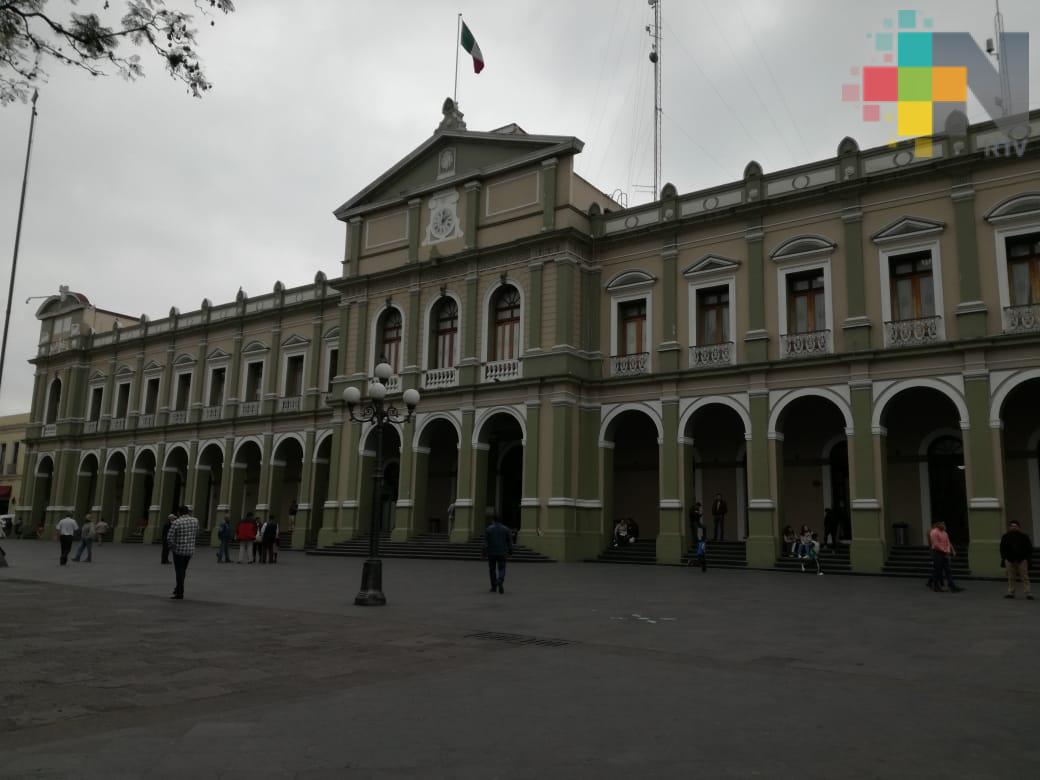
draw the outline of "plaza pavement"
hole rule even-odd
[[[509,567],[505,596],[488,593],[483,563],[393,560],[384,562],[387,608],[354,608],[362,561],[284,553],[276,566],[216,564],[214,550],[200,549],[189,569],[185,602],[169,601],[174,567],[158,565],[159,548],[111,544],[95,548],[94,563],[59,567],[57,542],[3,540],[11,568],[0,569],[0,778],[265,778],[382,777],[395,778],[872,777],[1019,778],[1040,760],[1036,728],[1039,698],[1040,602],[1003,601],[1000,583],[977,582],[962,594],[933,594],[914,580],[581,564],[520,564]],[[567,644],[522,644],[472,636],[486,631],[562,641]]]

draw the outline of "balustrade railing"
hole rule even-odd
[[[48,424],[43,426],[42,431],[42,436],[47,437],[52,437],[56,435],[56,424]]]
[[[84,423],[84,434],[92,434],[97,432],[98,427],[98,423],[97,419],[92,421],[88,421]]]
[[[183,424],[187,422],[187,410],[171,411],[168,420],[168,424],[172,425]]]
[[[203,409],[202,419],[205,421],[213,421],[222,419],[223,415],[223,407],[220,405],[216,405],[212,406],[208,406]]]
[[[121,431],[125,430],[126,426],[126,418],[114,418],[109,421],[109,431]]]
[[[1029,333],[1040,332],[1040,303],[1007,307],[1003,309],[1004,321],[1004,333]]]
[[[733,364],[734,350],[734,342],[721,342],[721,343],[693,346],[689,347],[689,368],[703,368],[719,366],[727,366]]]
[[[508,359],[488,362],[484,365],[484,381],[503,381],[518,378],[521,374],[520,359]]]
[[[301,402],[302,400],[300,396],[296,396],[292,397],[284,398],[279,399],[278,408],[279,412],[295,412],[301,410]]]
[[[141,414],[138,419],[138,427],[143,428],[154,427],[154,414]]]
[[[613,356],[610,358],[611,364],[611,375],[621,377],[647,374],[650,370],[650,353],[644,352],[621,356]]]
[[[891,347],[903,347],[923,345],[937,342],[941,340],[941,317],[937,316],[885,322],[885,329],[886,346]]]
[[[260,401],[254,401],[252,402],[244,402],[239,405],[238,414],[240,416],[255,416],[259,414],[260,408]]]
[[[827,354],[831,353],[831,330],[820,330],[801,333],[790,333],[781,336],[781,358],[794,358]]]
[[[457,383],[457,369],[454,367],[446,367],[426,370],[424,377],[424,387],[427,389],[436,389],[455,386]]]

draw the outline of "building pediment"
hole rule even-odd
[[[770,254],[770,259],[774,262],[783,262],[791,260],[802,260],[831,254],[836,247],[836,243],[822,236],[816,235],[800,235],[789,239],[778,245]]]
[[[883,228],[871,237],[874,243],[881,244],[913,238],[925,237],[941,233],[945,227],[944,223],[925,218],[911,217],[902,217]]]
[[[268,347],[259,341],[252,341],[243,348],[242,353],[246,354],[264,352],[268,351]]]
[[[180,367],[194,364],[195,360],[189,354],[183,353],[174,360],[174,365]]]
[[[683,276],[687,278],[695,277],[725,271],[732,271],[739,267],[739,261],[713,254],[708,254],[703,256],[687,267],[683,272]]]
[[[442,122],[442,126],[428,139],[370,184],[335,210],[335,217],[342,219],[379,207],[421,196],[435,189],[535,164],[546,158],[571,154],[582,151],[583,143],[575,137],[566,136],[528,135],[512,124],[491,132],[468,131],[458,122]]]
[[[297,334],[292,334],[282,342],[281,347],[297,347],[309,345],[310,340]]]
[[[650,287],[656,282],[656,278],[649,273],[641,269],[622,271],[611,279],[606,286],[607,291],[612,293],[632,291]]]
[[[985,215],[985,219],[992,223],[997,223],[1027,219],[1032,219],[1040,216],[1040,192],[1026,192],[1015,195],[1000,202]]]
[[[144,365],[143,370],[145,372],[152,372],[159,371],[163,368],[161,364],[154,360],[150,360]]]
[[[99,370],[93,372],[90,376],[88,381],[92,383],[102,381],[106,378],[105,374]]]
[[[207,356],[207,360],[212,361],[227,360],[231,356],[226,351],[219,347],[211,351]]]

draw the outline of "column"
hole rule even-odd
[[[697,500],[696,491],[694,448],[694,439],[681,435],[677,438],[679,455],[678,459],[682,468],[680,483],[682,492],[680,498],[682,506],[682,523],[684,538],[683,552],[688,555],[697,540],[691,535],[687,514]]]
[[[881,475],[880,460],[882,449],[879,445],[881,431],[872,431],[871,424],[873,408],[872,385],[870,380],[862,379],[849,383],[854,427],[848,438],[848,453],[850,477],[850,507],[852,534],[850,553],[853,571],[878,573],[883,566],[887,555],[886,534],[883,526],[884,518],[878,487]]]
[[[544,545],[552,556],[562,559],[571,559],[571,542],[574,536],[576,501],[573,487],[574,449],[574,434],[573,425],[576,404],[573,399],[566,397],[551,398],[551,426],[549,430],[551,473]]]
[[[576,269],[576,263],[571,257],[563,256],[557,258],[555,262],[555,302],[556,314],[554,326],[555,330],[553,342],[554,350],[575,347],[577,342],[574,333],[574,308],[576,304],[574,289]]]
[[[163,377],[161,382],[159,407],[155,417],[155,423],[157,427],[166,425],[171,407],[171,400],[173,396],[174,374],[174,361],[176,357],[175,345],[171,343],[167,348],[165,363],[163,370]],[[113,401],[109,401],[109,407],[113,408]]]
[[[988,372],[984,369],[973,369],[964,373],[965,398],[970,420],[961,422],[964,445],[970,542],[969,547],[969,560],[972,572],[977,575],[1000,577],[1004,574],[1000,567],[999,541],[1004,531],[1004,516],[997,489],[998,480],[1002,478],[1002,450],[995,441],[989,422],[990,390]]]
[[[355,216],[348,219],[347,256],[342,275],[345,277],[355,277],[359,275],[359,264],[361,248],[361,241],[362,221],[361,217]]]
[[[473,479],[474,469],[474,450],[472,445],[475,417],[475,409],[462,409],[462,435],[459,444],[459,455],[457,493],[455,504],[455,521],[450,536],[450,542],[465,542],[469,540],[473,529],[474,503]]]
[[[674,372],[680,369],[680,346],[678,340],[677,313],[677,283],[678,275],[677,264],[678,250],[673,246],[668,246],[662,252],[662,330],[657,348],[658,356],[658,367],[661,372]],[[674,436],[666,435],[666,440],[674,441]],[[653,323],[648,324],[653,334]],[[656,343],[656,339],[652,339],[650,343]]]
[[[970,174],[958,177],[950,195],[954,209],[953,225],[957,248],[957,259],[960,293],[960,301],[956,309],[957,327],[956,335],[947,331],[947,338],[971,339],[984,337],[987,333],[987,306],[982,299],[979,269],[980,263],[976,228],[975,205],[975,193]]]
[[[870,349],[870,320],[866,311],[864,270],[862,210],[857,203],[844,209],[842,213],[846,275],[847,317],[842,326],[846,352]]]
[[[314,454],[315,432],[307,429],[304,433],[304,442],[301,467],[301,479],[297,504],[297,512],[294,518],[288,520],[288,527],[292,530],[291,541],[292,549],[303,550],[309,535],[309,530],[314,517],[314,512],[312,507],[315,463]]]
[[[406,351],[403,362],[402,371],[402,389],[418,388],[420,384],[419,379],[419,374],[421,362],[420,351],[420,336],[422,329],[420,310],[420,289],[418,285],[411,285],[409,289],[408,310],[408,319],[405,330],[406,340]]]
[[[234,334],[232,353],[229,369],[229,380],[225,395],[224,418],[229,419],[236,416],[238,404],[240,400],[243,338],[242,332]]]
[[[749,328],[745,338],[745,360],[750,363],[763,362],[768,359],[768,334],[765,321],[765,273],[764,232],[760,226],[752,225],[744,232],[747,245],[748,271],[748,298]]]
[[[558,162],[555,158],[542,162],[542,188],[543,212],[542,231],[550,231],[556,229],[557,180]]]
[[[683,519],[682,506],[679,496],[679,480],[681,464],[678,452],[678,397],[662,397],[662,416],[663,436],[659,443],[659,531],[656,545],[658,562],[679,564],[683,554]]]
[[[542,347],[542,307],[544,263],[541,259],[530,263],[529,268],[530,279],[529,284],[530,288],[526,297],[526,330],[524,344],[526,353],[540,352]]]
[[[103,393],[103,399],[99,425],[99,431],[107,431],[114,410],[115,404],[114,391],[115,393],[115,373],[117,365],[114,355],[108,362],[108,371],[105,380],[105,385]],[[41,420],[45,419],[46,411],[46,397],[45,395],[43,408],[44,412],[41,416]]]
[[[773,439],[768,432],[769,410],[768,389],[758,388],[749,392],[752,429],[747,448],[749,480],[747,560],[750,565],[771,567],[775,562],[778,549],[776,533],[776,512],[778,487],[775,475],[782,461],[782,438],[777,433]]]
[[[471,181],[464,184],[465,200],[465,212],[466,218],[463,226],[464,234],[464,245],[466,249],[475,249],[477,245],[477,236],[479,224],[480,208],[480,198],[481,184],[477,181]]]
[[[348,365],[350,323],[351,310],[353,303],[342,297],[337,305],[339,328],[339,332],[337,345],[338,355],[338,363],[336,376],[349,376]],[[339,385],[335,385],[336,392],[341,392],[343,388]]]
[[[307,371],[303,391],[303,398],[302,402],[304,411],[314,411],[321,407],[324,389],[321,385],[321,362],[324,356],[323,351],[324,342],[322,338],[323,319],[321,315],[314,315],[311,325],[312,330],[306,358]]]
[[[157,538],[163,522],[164,490],[166,483],[164,470],[166,445],[163,441],[157,444],[156,459],[156,467],[154,479],[152,501],[149,507],[148,520],[142,539],[143,544],[150,544]]]
[[[276,411],[279,394],[279,381],[281,369],[281,343],[282,329],[280,324],[276,324],[271,331],[271,347],[265,368],[264,383],[264,393],[262,397],[261,413],[267,415],[272,414]]]
[[[598,441],[601,418],[601,410],[599,402],[585,401],[578,405],[578,449],[582,456],[576,458],[578,480],[576,510],[576,538],[569,544],[571,560],[582,560],[593,558],[602,552],[612,529],[604,526],[602,515],[602,502],[599,479]]]
[[[137,353],[136,358],[136,367],[131,384],[131,389],[128,404],[128,414],[127,427],[132,430],[137,428],[138,418],[141,412],[142,402],[142,390],[145,356],[143,351]]]
[[[420,519],[415,517],[414,511],[415,505],[413,498],[414,494],[413,483],[415,479],[415,454],[413,448],[413,443],[415,431],[415,424],[414,419],[405,423],[402,427],[402,437],[400,454],[398,499],[395,509],[395,523],[391,539],[395,542],[405,541],[416,533],[416,524]]]
[[[270,507],[269,502],[271,481],[273,433],[263,433],[262,459],[260,466],[259,482],[257,492],[258,503],[256,507],[256,515],[259,522],[267,521],[269,515]]]
[[[203,396],[205,382],[206,362],[208,350],[208,338],[202,337],[197,344],[196,359],[192,374],[191,384],[190,403],[188,409],[188,420],[192,423],[197,423],[201,420],[204,403]]]
[[[458,373],[460,386],[475,385],[479,380],[480,363],[477,349],[477,339],[480,317],[488,315],[479,311],[478,296],[478,275],[471,269],[465,278],[465,298],[462,314],[463,324],[462,357],[458,365],[459,369]]]
[[[355,335],[354,368],[354,376],[358,378],[365,378],[371,375],[367,354],[368,350],[367,340],[368,324],[368,300],[364,299],[357,302],[356,306],[357,312],[357,325]]]
[[[127,449],[123,491],[121,503],[118,509],[118,520],[110,522],[113,527],[113,542],[123,542],[135,530],[136,522],[131,513],[134,495],[137,483],[142,476],[137,473],[136,464],[136,448],[134,444],[130,444]]]
[[[421,204],[421,198],[414,198],[408,201],[408,256],[407,261],[409,264],[418,263],[419,259]]]
[[[537,533],[540,523],[539,470],[541,431],[540,433],[541,402],[537,399],[527,399],[526,406],[527,435],[523,445],[523,477],[521,507],[521,527],[517,537],[520,544],[540,550],[540,538]]]

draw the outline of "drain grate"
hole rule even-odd
[[[464,638],[486,640],[503,642],[515,645],[520,645],[550,647],[556,647],[565,646],[573,644],[568,640],[541,638],[531,636],[494,632],[479,632],[477,633],[467,634]]]

